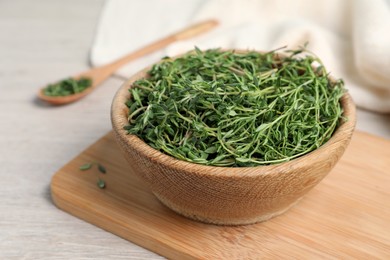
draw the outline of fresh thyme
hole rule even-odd
[[[103,165],[99,164],[98,165],[98,169],[101,173],[105,174],[106,173],[106,169]]]
[[[131,96],[126,104],[129,108],[128,125],[124,127],[128,134],[135,134],[154,148],[179,159],[195,163],[217,166],[252,166],[273,164],[288,161],[314,150],[326,142],[337,127],[342,116],[341,97],[345,93],[343,80],[332,82],[328,79],[328,74],[319,58],[308,55],[301,55],[305,49],[287,51],[288,55],[283,56],[274,51],[266,53],[225,51],[217,49],[203,51],[196,49],[175,60],[167,57],[150,69],[146,78],[138,80],[129,89]]]
[[[54,84],[50,84],[45,88],[43,90],[44,95],[49,96],[65,96],[72,95],[78,93],[79,93],[92,86],[92,80],[89,78],[81,78],[77,80],[72,78],[69,78]]]
[[[99,178],[97,182],[97,186],[101,189],[104,189],[106,186],[105,181]]]
[[[88,170],[92,167],[92,163],[87,163],[82,165],[78,168],[83,171]]]
[[[106,168],[102,165],[100,163],[92,162],[90,163],[86,163],[80,166],[79,168],[81,171],[85,171],[91,169],[93,165],[97,165],[97,167],[100,173],[102,174],[106,174],[107,172]],[[104,189],[106,186],[106,184],[104,180],[99,177],[98,178],[97,185],[100,189]]]

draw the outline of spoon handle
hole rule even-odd
[[[208,31],[217,26],[218,22],[215,20],[206,20],[208,21],[201,22],[186,28],[176,33],[149,44],[109,64],[99,67],[93,69],[88,72],[81,73],[82,75],[87,77],[90,76],[93,80],[95,85],[99,84],[113,74],[117,69],[131,61],[153,52],[157,50],[161,49],[176,41],[184,40],[198,35]]]

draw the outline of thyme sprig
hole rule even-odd
[[[289,51],[289,55],[281,55],[274,51],[263,53],[249,51],[244,53],[214,49],[203,51],[196,49],[176,59],[165,57],[149,71],[147,77],[136,81],[129,89],[131,96],[127,103],[129,110],[127,133],[137,135],[154,148],[179,159],[201,164],[217,166],[250,166],[265,165],[285,162],[310,152],[319,147],[329,139],[339,123],[342,113],[340,99],[345,91],[343,80],[332,82],[328,79],[328,74],[320,59],[310,55],[303,56],[304,48]]]

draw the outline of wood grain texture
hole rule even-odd
[[[229,258],[252,259],[262,257],[289,257],[304,258],[323,257],[372,259],[377,258],[385,259],[390,257],[390,177],[389,173],[390,165],[390,141],[359,132],[356,132],[346,153],[329,175],[294,207],[285,214],[265,222],[246,226],[230,227],[205,224],[182,217],[165,207],[157,200],[143,180],[138,178],[133,166],[126,163],[114,141],[113,133],[109,133],[58,171],[52,179],[51,189],[53,198],[58,207],[93,224],[169,258],[182,259],[218,259]],[[78,170],[79,166],[90,161],[98,161],[106,166],[108,173],[103,177],[108,185],[103,191],[96,186],[97,170],[82,172]]]
[[[151,68],[146,68],[129,79],[118,91],[113,100],[111,112],[112,123],[116,139],[125,157],[134,169],[134,173],[147,182],[158,199],[171,209],[185,216],[202,222],[226,225],[233,225],[250,224],[267,220],[286,211],[326,176],[341,157],[350,141],[356,123],[355,107],[351,98],[347,92],[341,99],[343,116],[349,119],[342,122],[330,139],[324,145],[309,153],[290,161],[273,165],[252,167],[219,167],[202,165],[179,160],[154,149],[135,135],[128,135],[124,128],[128,123],[129,110],[125,103],[131,97],[128,90],[135,80],[146,77],[146,72]]]

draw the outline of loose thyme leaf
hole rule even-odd
[[[343,81],[330,82],[325,68],[319,58],[311,56],[303,56],[305,49],[290,50],[287,56],[280,55],[274,51],[263,53],[251,51],[244,53],[214,49],[203,51],[196,49],[176,59],[164,59],[149,70],[147,77],[134,82],[130,89],[130,99],[125,103],[129,108],[129,124],[123,128],[129,134],[135,134],[152,147],[179,159],[201,164],[219,166],[250,166],[274,164],[291,160],[316,149],[329,140],[342,117],[340,98],[345,93]]]
[[[98,169],[101,173],[105,174],[106,172],[106,168],[100,164],[98,164]]]
[[[97,182],[97,186],[101,189],[104,189],[106,186],[105,181],[99,178]]]
[[[79,169],[83,171],[90,169],[92,167],[92,163],[87,163],[85,164],[80,166]]]

